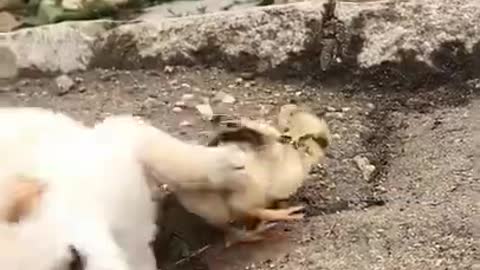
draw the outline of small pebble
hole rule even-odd
[[[190,85],[186,83],[182,83],[181,86],[181,87],[186,88],[191,88],[191,86]]]
[[[178,113],[183,111],[184,110],[180,107],[174,107],[173,110],[173,112]]]
[[[364,178],[364,180],[369,181],[372,174],[375,171],[376,167],[370,163],[370,161],[366,157],[359,155],[357,156],[355,156],[354,159],[353,159],[357,166],[360,170],[361,171]]]
[[[253,80],[255,77],[255,73],[251,72],[244,72],[240,74],[240,78],[242,78],[244,80]]]
[[[164,67],[164,72],[168,74],[173,73],[174,69],[174,67],[170,66],[168,66],[168,65]]]
[[[192,126],[192,123],[186,120],[182,121],[179,125],[181,127],[188,127]]]
[[[212,98],[212,102],[221,102],[227,104],[231,104],[235,103],[236,99],[231,95],[224,92],[220,91]]]
[[[186,107],[186,103],[183,101],[178,101],[173,104],[177,107],[181,107],[182,108]]]
[[[336,108],[335,108],[331,106],[327,106],[326,108],[327,112],[336,112]]]
[[[68,93],[68,92],[74,87],[75,83],[69,76],[64,74],[57,77],[55,80],[56,83],[59,91],[58,94],[61,95]]]
[[[183,94],[181,100],[184,102],[189,101],[193,99],[194,99],[195,95],[194,97],[194,94]]]
[[[195,107],[200,114],[201,114],[202,118],[202,119],[210,121],[213,117],[213,111],[210,105],[208,104],[198,104],[200,105],[196,105]]]
[[[325,117],[329,118],[344,119],[345,117],[345,115],[343,113],[339,112],[329,112],[325,114]]]

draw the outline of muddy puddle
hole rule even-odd
[[[467,159],[471,134],[470,107],[475,95],[475,83],[434,86],[416,91],[403,90],[387,91],[380,86],[351,83],[326,83],[307,78],[273,81],[248,74],[233,74],[215,69],[183,69],[177,68],[166,73],[149,70],[128,71],[98,70],[68,75],[74,84],[67,90],[59,88],[55,78],[27,78],[12,82],[1,82],[0,106],[40,106],[63,111],[89,124],[111,114],[130,113],[151,119],[154,124],[184,139],[205,143],[211,134],[211,124],[192,106],[179,106],[179,102],[185,102],[186,94],[193,103],[208,97],[214,113],[248,116],[255,118],[273,118],[282,104],[297,103],[308,106],[328,121],[333,135],[333,141],[326,160],[313,169],[307,182],[291,200],[306,206],[307,218],[303,221],[280,225],[270,232],[267,240],[256,244],[237,245],[227,249],[223,248],[221,234],[198,218],[185,211],[171,195],[161,207],[160,233],[154,245],[160,269],[208,269],[212,270],[251,269],[410,269],[438,264],[440,268],[420,268],[425,269],[467,269],[474,264],[475,247],[472,229],[476,224],[471,219],[478,183],[469,172],[472,163]],[[438,246],[437,254],[430,249]],[[458,210],[442,212],[445,208]],[[442,179],[441,186],[434,178]]]

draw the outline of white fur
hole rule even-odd
[[[18,225],[0,224],[0,269],[19,270],[69,270],[68,266],[73,259],[68,248],[68,243],[61,233],[61,228],[56,227],[55,224],[42,220],[43,221],[27,222]]]
[[[32,216],[32,220],[46,220],[60,228],[59,232],[87,258],[87,270],[156,270],[155,260],[148,244],[153,239],[155,231],[154,203],[150,199],[150,193],[143,174],[143,168],[137,160],[131,148],[122,146],[125,141],[120,135],[117,139],[102,135],[61,114],[54,114],[46,110],[26,108],[18,109],[3,107],[0,111],[0,153],[8,153],[9,158],[0,160],[0,170],[3,175],[23,174],[46,181],[48,188],[40,205],[40,209]],[[30,252],[36,252],[33,247]]]
[[[24,108],[19,109],[5,108],[0,110],[0,153],[8,153],[9,159],[0,160],[0,170],[5,175],[26,174],[30,177],[46,181],[48,188],[38,210],[31,219],[46,220],[56,225],[67,239],[87,259],[87,270],[152,270],[156,268],[154,257],[149,245],[155,234],[155,209],[144,173],[144,165],[153,170],[159,181],[188,189],[230,187],[234,181],[243,180],[245,170],[236,170],[245,164],[245,154],[235,146],[217,147],[213,148],[185,143],[150,125],[141,122],[129,116],[119,116],[108,119],[94,128],[88,128],[64,115],[53,113],[47,110]]]
[[[121,147],[130,149],[135,152],[134,154],[156,177],[157,183],[168,184],[173,188],[192,189],[219,189],[230,188],[245,177],[245,170],[237,169],[245,166],[246,160],[246,155],[238,146],[232,145],[221,147],[208,147],[184,142],[138,118],[126,115],[121,115],[108,118],[102,123],[95,127],[97,134],[102,134],[108,138],[114,137],[120,140]]]

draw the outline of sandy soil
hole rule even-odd
[[[171,196],[165,203],[163,219],[160,223],[162,228],[156,246],[160,269],[354,269],[480,269],[479,241],[480,237],[480,187],[478,173],[474,175],[473,160],[479,156],[480,136],[480,101],[476,101],[475,82],[472,87],[443,86],[418,92],[391,91],[358,85],[325,84],[312,80],[271,81],[264,79],[251,79],[249,74],[229,74],[215,69],[203,70],[175,70],[169,74],[152,71],[125,71],[97,70],[69,76],[76,84],[69,90],[59,90],[54,78],[25,79],[0,85],[0,106],[26,105],[48,107],[63,111],[90,124],[110,114],[131,113],[149,118],[157,125],[180,137],[205,143],[212,129],[210,122],[203,120],[195,108],[188,106],[180,111],[174,107],[184,94],[193,94],[194,100],[186,103],[198,104],[204,98],[211,98],[220,90],[234,97],[236,103],[212,102],[213,112],[247,116],[272,118],[283,103],[295,102],[307,105],[326,118],[332,130],[334,139],[326,161],[313,169],[308,183],[291,199],[307,206],[308,217],[302,222],[283,225],[273,232],[269,240],[259,244],[238,246],[226,250],[217,244],[219,237],[216,232],[182,209]],[[371,175],[365,167],[376,168]]]

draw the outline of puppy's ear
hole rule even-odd
[[[45,190],[45,185],[39,181],[34,179],[30,179],[23,177],[17,177],[11,181],[7,187],[6,193],[8,198],[7,205],[5,209],[4,217],[6,222],[16,223],[27,217],[38,205],[42,195]]]
[[[262,146],[266,144],[265,135],[256,130],[243,126],[242,126],[231,129],[227,129],[220,132],[207,144],[211,147],[213,146],[217,146],[221,143],[227,143],[231,142],[236,143],[234,142],[242,143],[242,142],[251,144],[254,147],[258,147]]]

